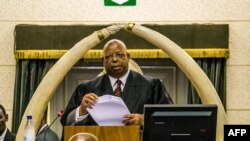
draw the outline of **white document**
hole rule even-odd
[[[126,125],[122,122],[123,120],[123,116],[130,113],[127,107],[124,102],[120,97],[109,95],[104,95],[99,97],[97,102],[93,107],[92,105],[92,109],[88,108],[87,109],[87,110],[92,117],[96,122],[98,125],[103,126],[117,126]]]

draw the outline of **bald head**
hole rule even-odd
[[[122,47],[125,52],[126,52],[127,48],[125,44],[120,40],[116,39],[113,39],[109,41],[104,45],[103,49],[103,53],[105,53],[108,47],[114,46],[118,46]]]
[[[0,104],[0,112],[2,112],[5,116],[6,114],[6,112],[4,107]]]

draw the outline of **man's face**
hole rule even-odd
[[[2,109],[0,109],[0,133],[2,133],[6,127],[6,123],[8,119],[8,116],[3,113]]]
[[[103,64],[106,70],[107,74],[108,74],[113,77],[118,78],[122,76],[126,73],[128,69],[128,65],[129,57],[126,52],[126,48],[120,44],[116,43],[111,43],[104,51],[104,53]]]

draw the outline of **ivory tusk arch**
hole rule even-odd
[[[27,114],[32,114],[36,131],[38,130],[38,126],[44,112],[48,104],[56,89],[64,77],[77,61],[90,49],[94,47],[112,34],[114,34],[124,27],[121,23],[117,25],[110,26],[99,31],[93,33],[80,41],[58,60],[58,61],[49,71],[45,76],[37,88],[25,111],[20,125],[17,134],[16,140],[22,140],[26,118]],[[160,48],[169,55],[172,60],[178,65],[187,76],[190,80],[196,89],[204,104],[218,104],[217,132],[216,141],[223,141],[223,126],[227,121],[225,111],[215,89],[208,78],[201,69],[189,55],[176,44],[164,36],[159,33],[142,26],[130,23],[125,26],[125,31],[126,30],[135,34],[145,39]],[[39,101],[40,104],[37,108],[36,106]]]

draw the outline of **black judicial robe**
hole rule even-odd
[[[127,80],[127,81],[124,87],[121,97],[131,113],[138,113],[143,114],[144,104],[172,104],[173,102],[166,89],[162,83],[159,79],[155,79],[147,76],[142,75],[134,71],[130,70]],[[109,78],[107,74],[98,77],[86,83],[81,84],[77,87],[70,100],[61,119],[62,126],[63,125],[67,125],[66,122],[68,114],[75,109],[80,106],[83,96],[88,93],[94,93],[99,96],[101,96],[107,94],[112,94],[113,96],[113,91]],[[85,125],[96,125],[96,124],[89,114],[88,118],[87,116],[87,121]]]
[[[42,129],[43,130],[39,132],[36,138],[36,141],[44,141],[44,135],[45,137],[45,141],[59,141],[59,137],[57,135],[54,131],[50,129],[48,125],[47,125]],[[45,134],[46,132],[46,136]]]

